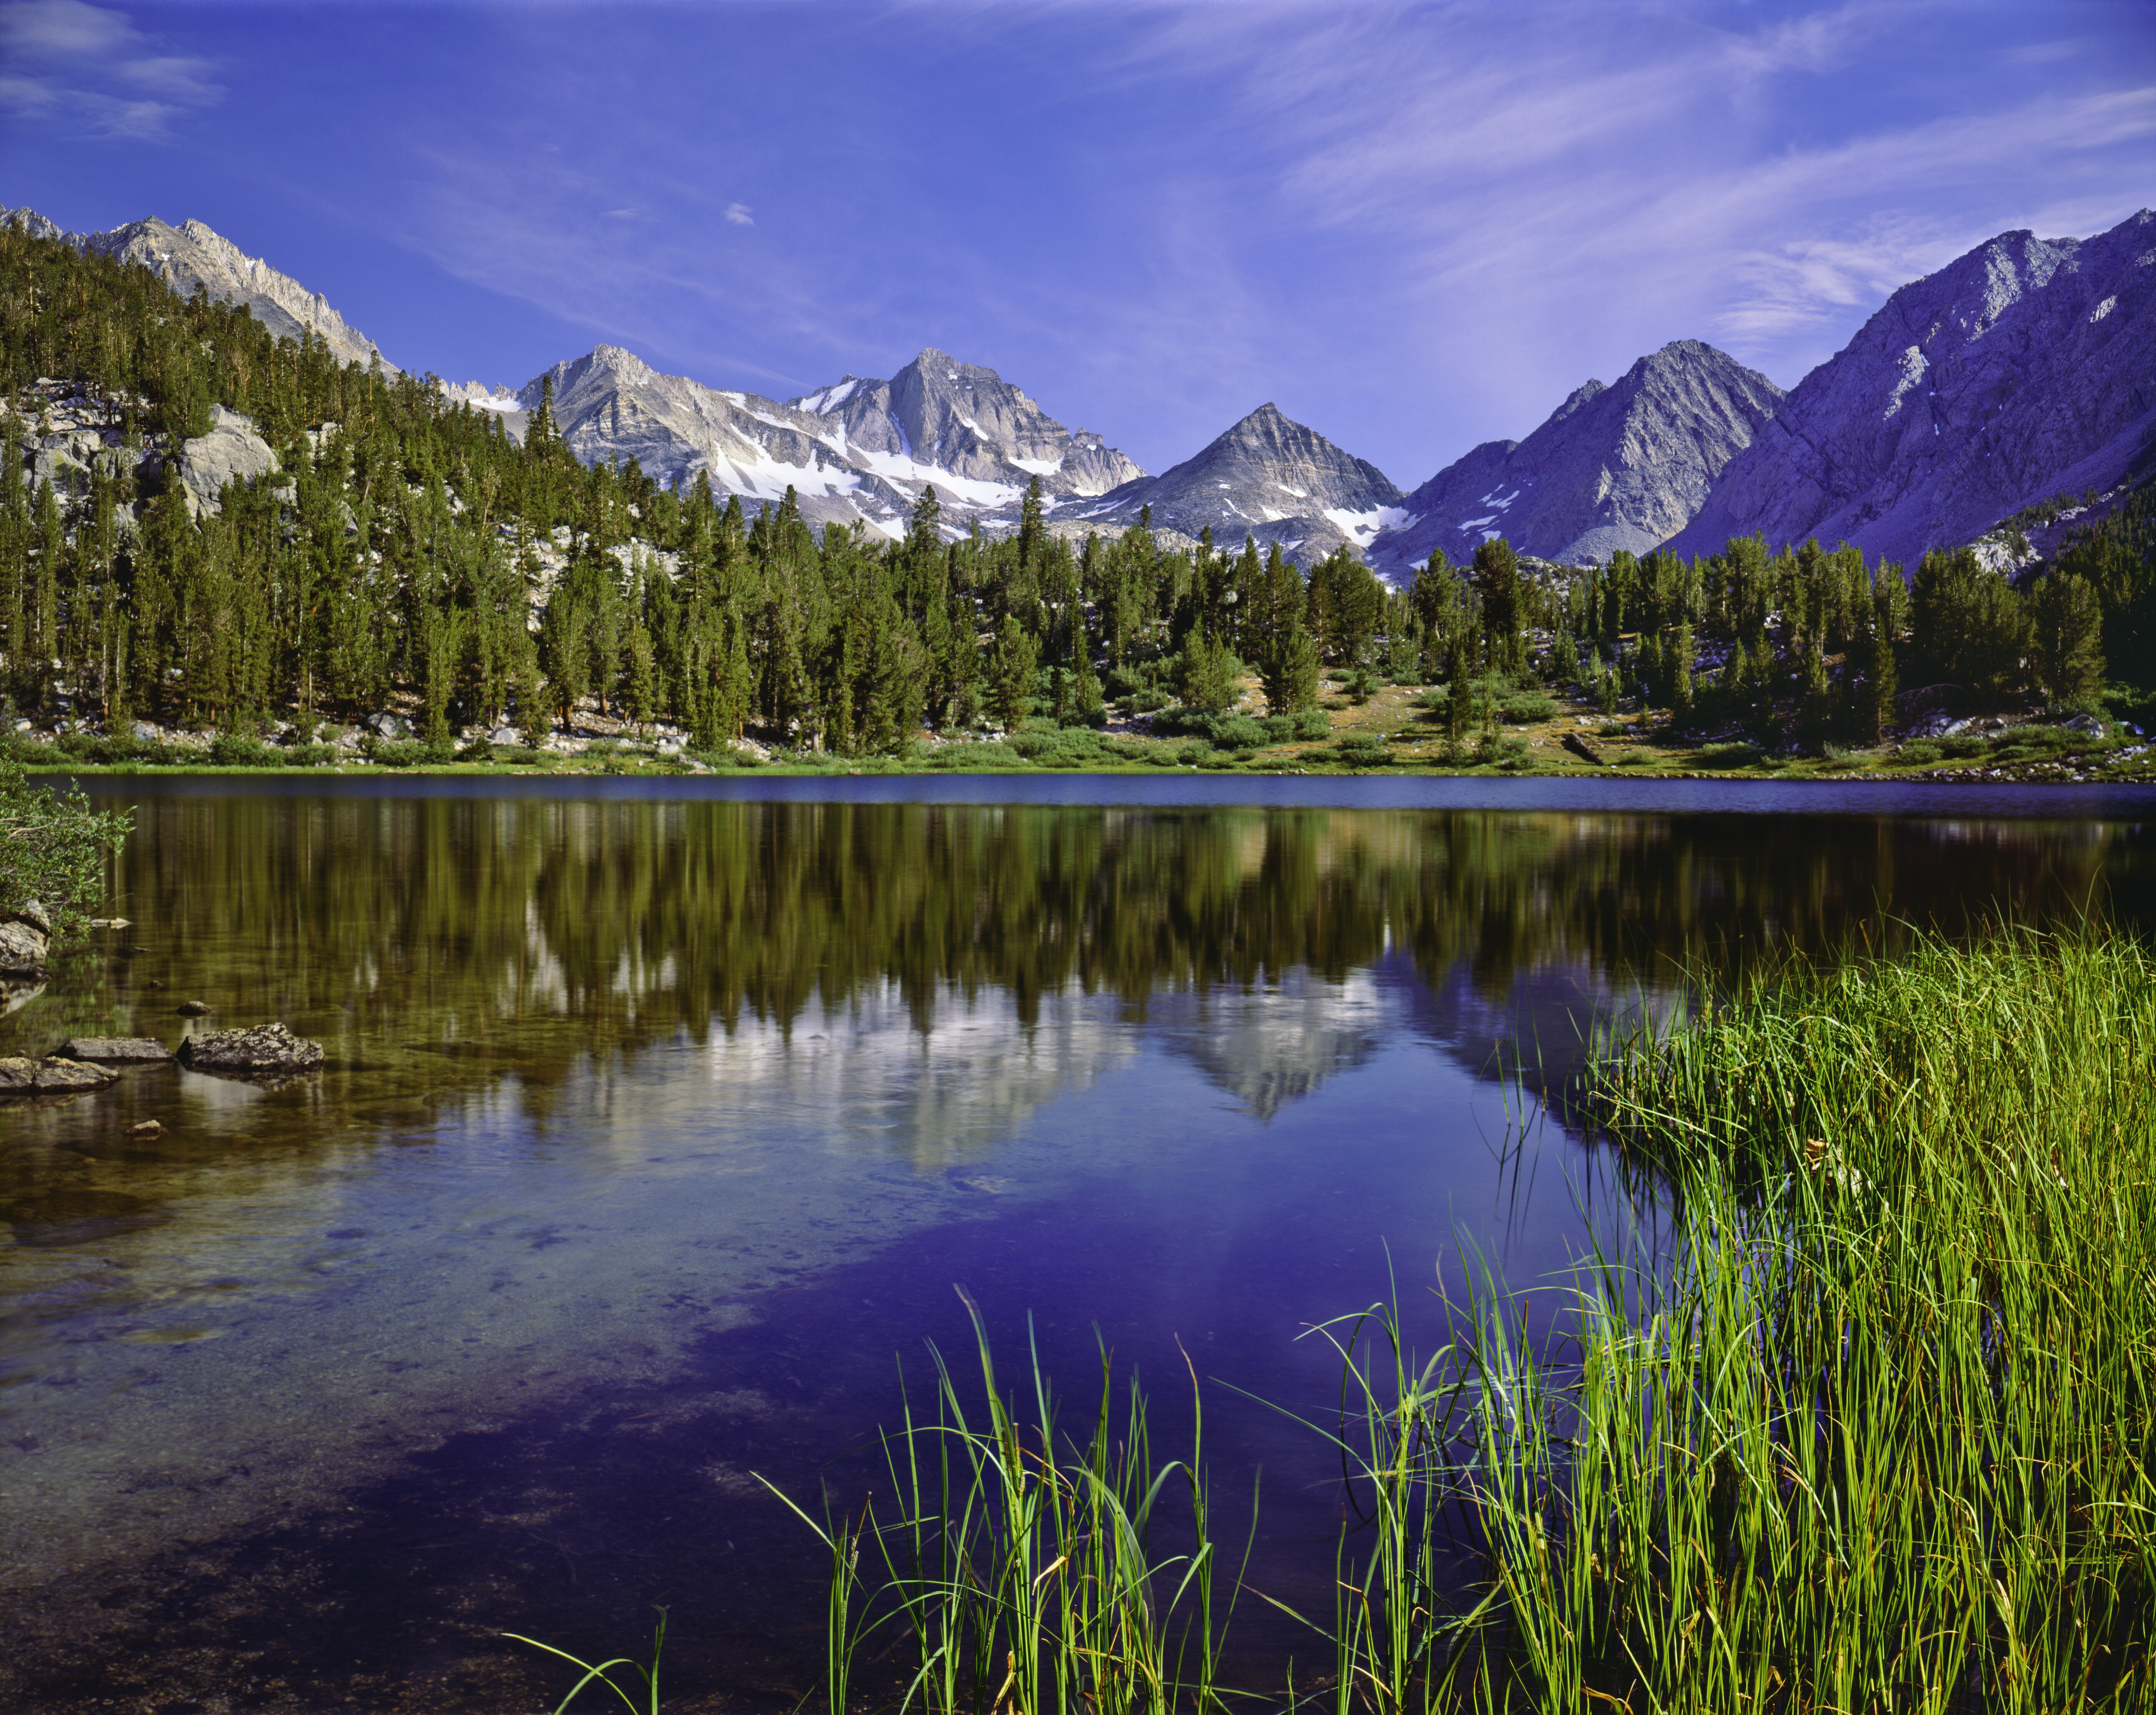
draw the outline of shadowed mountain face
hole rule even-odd
[[[1482,542],[1502,534],[1522,552],[1566,563],[1605,562],[1620,548],[1643,555],[1691,521],[1729,460],[1751,444],[1784,396],[1772,381],[1700,341],[1678,341],[1640,360],[1613,387],[1589,379],[1523,442],[1486,442],[1416,489],[1404,503],[1414,521],[1379,537],[1371,544],[1371,563],[1389,576],[1405,578],[1436,548],[1460,562]]]
[[[1712,552],[1732,537],[1762,532],[1773,546],[1815,537],[1909,563],[1930,547],[1968,542],[2022,506],[2056,493],[2109,487],[2156,432],[2156,213],[2145,209],[2094,239],[2043,240],[2025,231],[2005,234],[1895,293],[1842,351],[1801,381],[1749,450],[1732,461],[1697,516],[1670,544],[1681,554]]]
[[[1270,402],[1243,418],[1193,458],[1159,475],[1128,482],[1093,506],[1073,508],[1064,516],[1084,527],[1107,531],[1127,528],[1150,506],[1153,527],[1194,538],[1209,526],[1217,544],[1233,549],[1248,534],[1264,546],[1277,542],[1290,559],[1310,565],[1345,542],[1360,552],[1382,529],[1406,522],[1400,491],[1372,464],[1351,455],[1315,431],[1286,417]]]
[[[704,474],[717,495],[737,494],[749,505],[778,501],[790,486],[809,522],[862,522],[891,537],[903,534],[908,516],[927,486],[936,487],[947,527],[956,535],[978,517],[987,530],[1015,526],[1024,487],[1038,477],[1050,512],[1142,475],[1136,465],[1089,431],[1068,429],[994,372],[927,349],[887,382],[852,377],[788,403],[659,373],[622,348],[603,345],[584,357],[559,364],[515,393],[474,383],[449,389],[454,398],[503,415],[511,433],[521,438],[551,376],[557,424],[569,448],[586,463],[630,460],[667,485],[685,485]]]
[[[296,339],[304,329],[324,341],[341,361],[367,363],[381,356],[371,340],[348,326],[321,295],[252,257],[198,220],[189,219],[176,228],[153,217],[98,234],[65,232],[49,219],[29,209],[0,209],[0,224],[18,224],[34,237],[63,241],[78,250],[150,267],[182,295],[190,295],[198,285],[214,300],[244,304],[273,334]]]

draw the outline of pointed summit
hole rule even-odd
[[[1563,562],[1605,562],[1620,548],[1642,555],[1685,525],[1700,508],[1723,467],[1750,444],[1784,398],[1775,383],[1702,341],[1681,339],[1640,359],[1612,386],[1592,378],[1580,386],[1524,441],[1483,443],[1422,485],[1404,503],[1417,521],[1374,542],[1372,562],[1394,578],[1404,578],[1436,547],[1457,563],[1467,560],[1481,541],[1502,535],[1520,552]]]
[[[101,254],[151,269],[184,297],[200,285],[213,300],[242,304],[275,336],[296,339],[303,329],[323,341],[340,361],[367,363],[381,357],[372,342],[346,322],[325,299],[258,258],[252,258],[200,221],[190,218],[176,228],[151,216],[100,234],[66,233],[33,210],[0,208],[0,224],[18,225],[37,237],[60,239],[79,251]]]
[[[1270,402],[1249,413],[1192,458],[1158,476],[1125,485],[1083,515],[1105,529],[1126,526],[1149,505],[1155,526],[1194,537],[1209,526],[1217,544],[1233,548],[1248,534],[1263,544],[1278,542],[1290,557],[1305,564],[1317,561],[1345,542],[1359,551],[1383,528],[1408,522],[1399,490],[1375,466],[1344,451],[1319,433],[1291,419]]]

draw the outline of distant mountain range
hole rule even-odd
[[[1307,564],[1343,544],[1397,580],[1439,548],[1456,562],[1499,534],[1524,553],[1578,564],[1665,546],[1693,555],[1758,531],[1774,546],[1813,536],[1911,562],[1929,547],[1968,542],[2034,500],[2112,485],[2156,434],[2156,218],[2148,210],[2087,241],[2007,233],[1893,295],[1849,344],[1789,392],[1702,341],[1680,340],[1638,360],[1614,385],[1587,381],[1523,440],[1485,442],[1405,495],[1382,471],[1265,403],[1171,470],[1151,476],[1094,432],[1068,429],[995,372],[927,348],[886,381],[852,376],[786,402],[659,373],[626,350],[603,345],[514,389],[471,382],[444,391],[522,434],[551,375],[556,419],[567,445],[588,463],[632,459],[659,480],[775,503],[790,486],[811,522],[852,521],[895,537],[927,485],[937,488],[947,531],[1013,529],[1026,485],[1038,477],[1050,528],[1066,535],[1122,531],[1146,516],[1169,544],[1201,534],[1230,549],[1249,535]],[[374,362],[380,353],[321,298],[192,219],[176,228],[152,218],[93,235],[66,232],[30,210],[0,210],[0,221],[156,269],[178,289],[244,303],[280,335],[309,330],[345,357]]]
[[[1014,526],[1024,487],[1038,476],[1050,513],[1143,475],[1137,465],[1090,431],[1068,429],[993,371],[927,349],[888,381],[851,377],[788,403],[658,373],[626,350],[603,345],[584,357],[559,364],[514,393],[475,383],[449,388],[451,396],[501,414],[520,437],[552,378],[556,424],[567,445],[586,463],[635,459],[642,470],[669,485],[687,485],[704,474],[717,493],[777,503],[792,486],[803,516],[813,523],[860,521],[896,537],[926,486],[935,485],[947,526],[960,532],[977,516],[987,529]]]

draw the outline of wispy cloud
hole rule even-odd
[[[149,141],[167,141],[175,121],[219,104],[225,91],[213,80],[213,63],[204,58],[166,53],[157,39],[142,33],[126,13],[74,0],[14,0],[0,8],[0,54],[11,69],[0,80],[0,106],[20,115],[61,122],[80,134]]]
[[[728,204],[724,212],[724,218],[729,223],[743,226],[752,226],[754,223],[752,211],[747,205],[737,202]]]
[[[1216,148],[1260,151],[1273,165],[1277,226],[1378,253],[1402,305],[1445,305],[1430,352],[1495,389],[1604,333],[1605,363],[1619,366],[1661,338],[1702,333],[1793,380],[1846,336],[1853,313],[2013,222],[2032,182],[2063,193],[2077,173],[2109,173],[2156,132],[2156,87],[2071,94],[2008,77],[1942,113],[1914,101],[1862,105],[1845,87],[1912,49],[1912,29],[1970,27],[1952,7],[1830,7],[1763,21],[1748,10],[1571,6],[1539,6],[1507,23],[1476,7],[1348,7],[1326,13],[1203,7],[1172,15],[1132,58],[1162,69],[1203,63],[1229,69],[1238,95]],[[2156,173],[2118,184],[2097,218],[2116,219],[2156,188]],[[2020,54],[2024,67],[2059,56]]]

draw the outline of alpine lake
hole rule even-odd
[[[0,1021],[0,1053],[43,1055],[74,1035],[159,1036],[280,1020],[328,1050],[321,1072],[275,1089],[158,1066],[71,1101],[0,1109],[0,1707],[12,1712],[521,1711],[552,1708],[576,1676],[509,1631],[594,1658],[639,1651],[667,1611],[666,1708],[788,1712],[819,1687],[828,1554],[765,1486],[843,1511],[886,1479],[878,1435],[933,1385],[932,1347],[978,1378],[964,1291],[1014,1378],[1031,1359],[1088,1411],[1103,1364],[1144,1380],[1166,1445],[1201,1397],[1214,1506],[1252,1527],[1249,1586],[1304,1612],[1325,1607],[1343,1513],[1338,1456],[1317,1431],[1340,1402],[1339,1357],[1312,1326],[1392,1298],[1426,1350],[1478,1270],[1502,1276],[1538,1327],[1593,1247],[1652,1253],[1661,1192],[1584,1124],[1571,1096],[1594,1035],[1669,1019],[1763,964],[1872,953],[1994,918],[2149,927],[2156,788],[1455,779],[1065,778],[364,779],[103,777],[85,785],[136,817],[109,906],[130,922],[62,952],[46,987]],[[1323,1645],[1249,1599],[1229,1656],[1254,1685]]]

